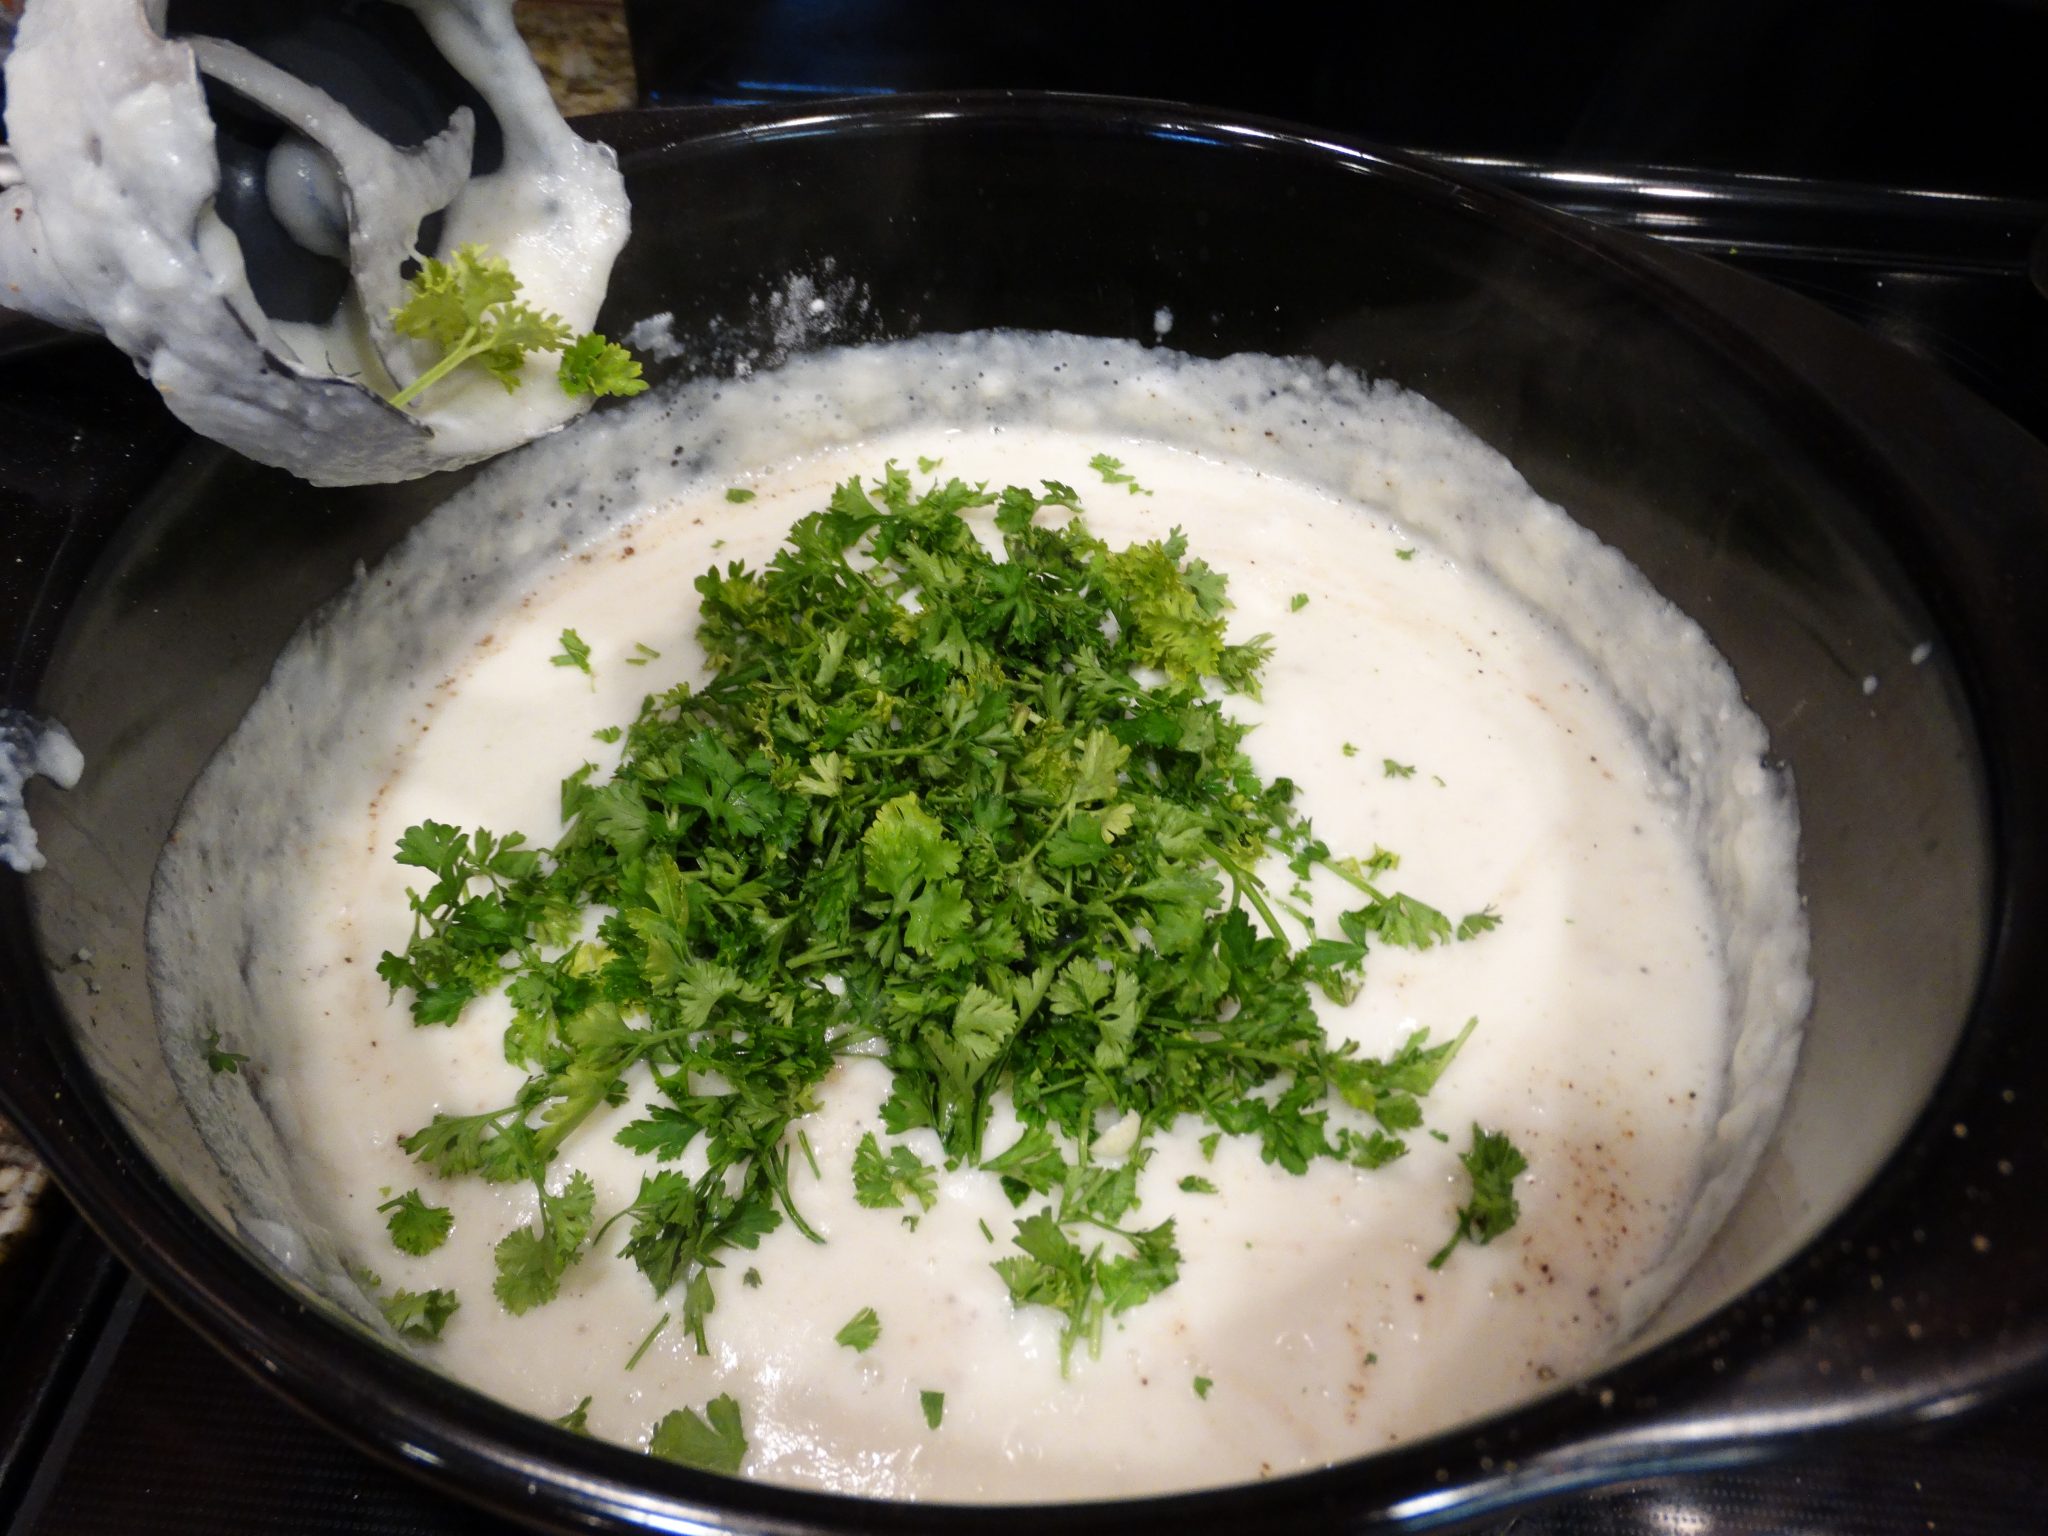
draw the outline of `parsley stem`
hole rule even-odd
[[[1235,893],[1247,899],[1266,924],[1271,936],[1280,941],[1283,946],[1287,945],[1286,935],[1278,918],[1264,899],[1262,886],[1255,876],[1244,870],[1220,851],[1212,847],[1209,855],[1230,877]]]
[[[664,1312],[658,1321],[643,1339],[628,1360],[625,1367],[627,1371],[633,1370],[671,1321],[672,1313]]]
[[[410,384],[387,398],[387,403],[401,408],[462,364],[485,349],[485,345],[480,338],[478,327],[472,326],[464,334],[460,341],[436,363],[421,374]]]

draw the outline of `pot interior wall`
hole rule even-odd
[[[627,154],[636,225],[603,320],[611,334],[656,311],[673,312],[684,372],[770,364],[789,346],[998,326],[1149,338],[1170,310],[1169,344],[1198,354],[1295,353],[1397,380],[1455,413],[1700,621],[1733,664],[1799,786],[1817,998],[1801,1065],[1777,1140],[1722,1235],[1664,1317],[1665,1332],[1725,1301],[1798,1249],[1870,1179],[1926,1103],[1963,1027],[1986,941],[1991,857],[1977,751],[1937,617],[1944,595],[1915,588],[1911,516],[1821,408],[1721,351],[1713,328],[1544,220],[1413,177],[1281,142],[1149,131],[1018,108],[1014,115],[688,139]],[[33,888],[39,934],[81,1049],[136,1139],[172,1182],[231,1227],[237,1196],[170,1084],[146,992],[143,923],[153,865],[189,785],[248,704],[292,630],[459,482],[455,477],[395,488],[322,492],[198,446],[126,526],[69,616],[41,701],[78,737],[89,767],[77,790],[34,803],[50,865]],[[791,308],[792,275],[832,298],[827,326]],[[248,1133],[260,1141],[260,1081]],[[63,968],[83,948],[95,964]]]

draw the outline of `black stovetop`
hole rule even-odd
[[[1333,106],[1327,70],[1293,80],[1267,62],[1232,83],[1259,98],[1225,103],[1421,145],[1430,158],[1719,264],[1679,263],[1796,354],[1811,307],[1784,299],[1789,290],[1853,320],[1971,397],[1932,381],[1949,412],[2001,412],[2048,439],[2048,135],[2012,139],[2048,102],[2036,85],[2022,107],[2001,100],[2015,42],[2048,41],[2048,11],[2024,21],[2025,6],[1964,5],[1985,15],[1980,102],[1901,150],[1921,115],[1850,114],[1866,140],[1846,149],[1801,112],[1777,141],[1751,122],[1746,137],[1666,122],[1664,133],[1620,132],[1612,103],[1585,108],[1604,130],[1537,125],[1487,141],[1465,120],[1410,118],[1432,131],[1412,135],[1369,107]],[[471,1533],[500,1526],[381,1466],[288,1410],[212,1352],[122,1270],[82,1225],[58,1210],[26,1264],[1,1272],[0,1377],[0,1534],[12,1536],[94,1536],[148,1532]],[[1510,1523],[1517,1536],[1742,1536],[2048,1532],[2048,1394],[2037,1394],[1914,1433],[1818,1440],[1785,1461],[1592,1493]],[[1085,85],[1218,101],[1220,92],[1159,68],[1070,78],[1026,59],[1023,78],[954,42],[953,63],[885,36],[854,54],[787,47],[787,34],[745,28],[786,13],[816,24],[860,8],[827,0],[729,0],[713,26],[702,0],[641,0],[636,39],[643,82],[664,101],[774,99],[843,87]],[[1858,42],[1865,67],[1905,69],[1911,38]],[[1931,75],[1963,69],[1951,37],[1926,54]],[[1750,0],[1729,13],[1754,30],[1778,9]],[[1715,275],[1723,266],[1770,280],[1772,291]],[[1680,84],[1705,90],[1717,80],[1698,63]],[[1912,185],[1886,185],[1885,165],[1912,167]],[[1752,120],[1789,108],[1762,97]],[[893,10],[928,16],[931,7],[903,0]]]

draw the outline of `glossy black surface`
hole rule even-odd
[[[1887,386],[1881,366],[1808,314],[1774,313],[1775,328],[1810,327],[1812,344],[1796,367],[1771,360],[1720,310],[1659,279],[1634,251],[1470,188],[1267,132],[1135,109],[982,103],[971,122],[913,101],[843,120],[681,140],[704,124],[638,118],[610,123],[640,184],[723,211],[694,237],[658,229],[622,275],[615,307],[630,317],[662,294],[697,293],[767,329],[758,275],[872,243],[859,266],[885,324],[1038,323],[1143,335],[1168,283],[1242,285],[1228,308],[1185,307],[1174,341],[1202,351],[1249,345],[1346,357],[1426,389],[1509,450],[1536,483],[1619,536],[1669,586],[1701,580],[1699,527],[1769,529],[1776,496],[1822,494],[1802,477],[1831,473],[1872,519],[1844,547],[1909,584],[1878,599],[1929,609],[1981,721],[2003,851],[1998,919],[2009,937],[2042,909],[2041,679],[2012,658],[2048,655],[2034,593],[2048,569],[2041,517],[2048,476],[2038,444],[1909,374]],[[1062,1512],[1076,1530],[1223,1524],[1362,1526],[1390,1512],[1423,1524],[1488,1520],[1519,1499],[1627,1475],[1742,1459],[1813,1426],[1944,1413],[2037,1372],[2048,1348],[2048,1255],[2035,1228],[2043,1188],[2044,1042],[2026,1027],[2048,979],[2026,945],[2003,945],[1958,1069],[1903,1154],[1832,1236],[1716,1322],[1597,1382],[1488,1427],[1354,1467],[1218,1495]],[[941,1526],[945,1511],[865,1508],[707,1479],[562,1437],[422,1374],[302,1308],[193,1217],[137,1151],[83,1074],[29,946],[20,881],[0,884],[6,958],[0,1077],[59,1171],[117,1243],[207,1333],[335,1427],[401,1461],[430,1455],[480,1497],[526,1516],[649,1516],[651,1492],[743,1524]],[[188,756],[233,723],[265,656],[356,554],[375,555],[425,497],[320,497],[198,450],[165,480],[107,556],[131,585],[99,590],[93,624],[121,628],[159,595],[188,603],[164,622],[205,626],[227,687],[200,676],[118,677],[79,652],[45,682],[70,719],[176,736]],[[1642,455],[1685,453],[1690,442],[1705,519],[1661,548],[1640,524]],[[1587,405],[1627,398],[1608,369],[1647,359],[1734,393],[1684,395],[1675,416],[1646,401],[1559,435]],[[45,634],[77,586],[74,575],[0,587],[8,633]],[[1158,187],[1197,189],[1220,222],[1176,245],[1133,207]],[[984,250],[961,235],[1018,200],[1046,222],[1027,251]],[[207,610],[198,555],[226,580],[265,583],[268,600],[242,616]],[[1598,346],[1560,353],[1559,315],[1586,314],[1545,283],[1600,297]],[[1718,636],[1767,693],[1786,636]],[[827,236],[804,223],[789,193],[859,198]],[[1835,414],[1825,398],[1849,380],[1893,413],[1877,424]],[[7,678],[9,702],[34,697],[46,653],[32,637]],[[1289,234],[1299,286],[1275,287],[1266,243]],[[1282,196],[1257,228],[1227,222],[1234,198]],[[1434,278],[1397,248],[1420,230],[1430,236]],[[936,187],[967,223],[919,222]],[[525,1487],[574,1475],[582,1490],[529,1501]],[[1045,1515],[987,1514],[996,1528],[1039,1529]],[[147,876],[147,843],[108,854]],[[1341,279],[1355,294],[1333,312],[1325,290]],[[1846,566],[1826,572],[1837,592],[1862,580]],[[221,537],[269,528],[270,547]],[[1051,198],[1063,176],[1093,196]],[[1694,292],[1725,279],[1687,273]]]
[[[83,1386],[53,1431],[47,1457],[13,1509],[0,1497],[0,1531],[9,1536],[205,1536],[293,1531],[312,1536],[481,1536],[504,1531],[503,1521],[418,1481],[398,1476],[298,1416],[277,1414],[274,1401],[132,1282],[116,1304]],[[1628,1483],[1546,1506],[1489,1528],[1488,1536],[1923,1536],[2019,1536],[2048,1527],[2048,1393],[2001,1404],[1970,1420],[1905,1434],[1850,1434],[1800,1448],[1779,1464]]]
[[[1070,0],[964,7],[949,0],[626,0],[642,94],[656,103],[798,100],[870,92],[1028,88],[1143,96],[1200,103],[1222,113],[1257,113],[1437,153],[1584,166],[1636,164],[2021,196],[2048,196],[2048,99],[2038,72],[2048,53],[2048,10],[2030,0],[1658,0],[1557,7],[1415,5],[1411,0],[1268,0],[1256,6],[1194,0],[1171,9]]]

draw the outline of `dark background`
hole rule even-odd
[[[1600,164],[1660,165],[2011,195],[2048,192],[2048,5],[2039,0],[1677,0],[1559,5],[1376,0],[1334,5],[1285,0],[1167,6],[1110,0],[626,0],[641,83],[654,100],[769,99],[790,95],[925,89],[1026,88],[1142,95],[1288,118],[1404,146],[1450,153]]]

